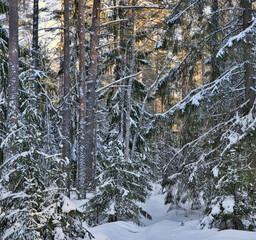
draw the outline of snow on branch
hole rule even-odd
[[[196,5],[197,5],[199,1],[198,0],[194,2],[186,7],[184,10],[177,14],[172,18],[167,21],[167,22],[168,25],[172,25],[178,21],[176,20],[179,20],[182,16],[184,14],[191,8],[192,8]]]
[[[225,53],[227,48],[229,48],[233,46],[234,42],[238,42],[242,40],[245,42],[247,42],[246,41],[245,37],[249,34],[253,32],[255,32],[256,28],[256,18],[251,25],[243,31],[236,35],[230,38],[226,44],[221,48],[217,54],[216,58],[222,57]]]
[[[149,9],[170,9],[170,7],[168,6],[160,6],[154,5],[148,6],[144,5],[138,6],[123,6],[119,5],[121,6],[113,6],[100,9],[102,11],[104,11],[114,9],[146,9],[144,8]]]
[[[176,104],[167,111],[165,113],[157,114],[155,115],[161,117],[166,117],[172,115],[176,112],[182,110],[184,110],[188,104],[193,104],[191,105],[199,106],[200,105],[200,101],[208,97],[220,89],[221,89],[221,84],[225,81],[229,81],[231,75],[238,69],[242,67],[243,63],[235,66],[230,69],[224,73],[218,78],[214,81],[205,85],[199,87],[193,90],[182,100]]]
[[[96,89],[96,93],[100,92],[110,87],[115,84],[127,79],[137,77],[135,76],[139,76],[142,72],[138,72],[138,73],[127,76],[113,82],[97,90]]]

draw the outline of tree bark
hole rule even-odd
[[[125,107],[126,105],[125,114],[126,117],[125,122],[125,136],[124,157],[127,162],[128,161],[130,160],[130,145],[131,131],[130,127],[131,123],[130,117],[131,119],[131,101],[132,83],[133,79],[131,77],[128,81],[128,84],[126,92]],[[131,29],[131,34],[130,39],[131,37],[130,49],[127,50],[131,51],[127,54],[129,58],[127,62],[130,63],[129,75],[133,74],[134,73],[135,63],[135,10],[136,9],[132,8],[131,13],[129,20],[131,26],[129,26]],[[135,1],[132,1],[130,5],[135,7]]]
[[[9,135],[16,131],[18,127],[18,104],[19,94],[18,90],[19,90],[18,67],[18,0],[10,0],[9,3],[9,50],[8,48],[9,56],[8,79],[7,100],[8,98],[7,113],[7,135]],[[15,154],[15,149],[11,148],[8,145],[4,157],[5,161],[14,156]]]
[[[77,172],[77,187],[80,192],[82,197],[86,198],[86,190],[85,181],[86,177],[85,166],[86,157],[85,153],[86,137],[85,138],[86,131],[85,108],[85,95],[86,87],[85,82],[86,80],[85,63],[85,17],[84,15],[85,11],[84,0],[78,0],[78,20],[79,42],[79,124],[78,149]]]
[[[218,35],[217,31],[219,26],[219,16],[218,11],[219,9],[218,4],[218,0],[212,0],[211,10],[212,14],[210,21],[210,30],[212,35],[213,33],[212,38],[210,43],[211,45],[211,73],[210,82],[215,81],[213,80],[217,79],[220,74],[219,67],[217,63],[216,57],[218,52],[218,45],[219,47],[218,40]]]
[[[98,54],[97,50],[99,42],[100,22],[100,0],[94,0],[92,16],[93,16],[92,21],[90,41],[90,61],[88,71],[87,83],[86,102],[86,130],[85,153],[86,167],[85,165],[86,176],[85,183],[87,187],[92,183],[94,176],[94,166],[93,166],[95,155],[95,129],[96,125],[95,120],[96,96],[96,86],[98,67]]]
[[[184,58],[185,60],[186,55],[186,51],[185,46],[186,48],[185,39],[186,35],[185,22],[186,21],[185,18],[185,14],[182,14],[182,62]],[[181,88],[182,98],[183,99],[185,98],[188,90],[187,84],[187,80],[185,75],[183,75],[182,78],[182,84]],[[183,63],[186,64],[186,61]]]
[[[64,138],[63,147],[63,157],[69,159],[69,163],[71,159],[71,120],[70,99],[70,90],[71,86],[70,77],[70,42],[69,27],[70,23],[69,18],[69,0],[64,0],[64,92],[63,113],[63,134]],[[70,188],[70,174],[68,174],[67,187],[69,191]],[[70,172],[68,169],[68,173]]]
[[[63,100],[64,96],[64,73],[63,75],[64,67],[64,31],[61,29],[64,29],[64,16],[62,13],[60,21],[61,25],[60,38],[60,42],[59,46],[60,52],[59,50],[60,58],[60,67],[59,71],[60,75],[59,82],[59,99],[62,100]],[[65,12],[64,11],[64,0],[61,0],[61,11]]]
[[[39,79],[37,75],[37,72],[39,68],[39,52],[38,33],[39,15],[39,5],[38,0],[34,0],[33,11],[33,30],[32,49],[33,64],[34,70],[34,77],[33,90],[35,95],[39,94],[38,93],[38,86],[37,82]]]
[[[254,72],[253,65],[251,61],[252,55],[252,49],[251,38],[252,37],[248,36],[246,38],[246,42],[243,43],[243,48],[244,54],[243,59],[245,63],[244,64],[245,73],[244,77],[245,85],[245,99],[247,103],[245,111],[247,115],[252,108],[254,104],[255,98],[255,87]],[[251,24],[252,20],[252,4],[250,0],[241,0],[240,3],[242,9],[243,7],[243,30],[247,29]]]
[[[118,54],[120,55],[119,62],[119,74],[118,74],[120,78],[127,76],[125,73],[125,66],[127,65],[126,58],[126,50],[127,26],[127,22],[120,22],[119,27],[119,52]],[[122,149],[124,152],[125,127],[125,123],[126,119],[125,114],[125,106],[124,102],[125,96],[125,90],[121,87],[121,100],[119,103],[120,113],[120,117],[119,132],[121,137],[120,139],[122,143]],[[124,12],[124,9],[120,8],[118,14],[118,18],[123,20],[126,16]],[[124,5],[124,1],[122,0],[118,3],[123,6]],[[125,84],[121,82],[119,83],[121,86]]]
[[[118,32],[118,28],[116,27],[114,27],[114,40],[115,44],[114,45],[116,50],[116,54],[118,57],[120,53],[119,52],[119,45],[118,40],[119,42]],[[114,72],[115,74],[115,80],[117,80],[121,78],[120,75],[120,60],[118,59],[115,60],[115,66],[116,64]],[[118,9],[114,9],[114,21],[119,19],[120,19],[119,12],[119,10]],[[113,5],[116,6],[117,6],[117,4],[116,0],[113,0]]]

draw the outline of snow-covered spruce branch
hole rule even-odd
[[[4,49],[8,49],[8,45],[7,41],[0,37],[0,44]],[[1,31],[3,28],[0,29]]]
[[[196,139],[186,144],[178,151],[175,154],[170,161],[165,167],[165,172],[169,167],[170,165],[177,156],[180,155],[185,148],[192,146],[195,148],[203,139],[207,139],[212,132],[217,131],[221,129],[225,129],[225,126],[228,126],[227,130],[223,133],[221,137],[222,141],[228,141],[226,145],[221,144],[216,147],[208,152],[201,155],[198,161],[191,163],[186,164],[184,161],[183,165],[187,167],[197,165],[201,162],[205,160],[205,158],[218,151],[220,151],[220,159],[224,156],[226,152],[232,148],[232,146],[236,145],[240,142],[247,136],[249,131],[255,129],[256,124],[256,120],[252,116],[253,109],[249,114],[245,116],[239,117],[238,114],[232,118],[227,122],[222,122],[217,125]],[[239,126],[241,126],[237,129],[241,129],[242,124],[242,132],[240,135],[235,129]],[[170,176],[169,180],[173,179],[179,175],[179,172],[174,175]],[[244,105],[242,103],[241,107]],[[211,161],[217,161],[213,160]]]
[[[250,130],[254,130],[256,126],[256,118],[252,115],[255,115],[253,113],[255,110],[253,107],[247,115],[241,117],[237,114],[234,118],[235,121],[227,131],[222,135],[222,139],[227,139],[229,142],[222,152],[221,152],[220,156],[222,156],[233,146],[237,144],[243,139],[245,138]],[[235,129],[237,125],[240,125],[241,127],[241,133],[238,133],[238,131],[231,130],[233,129],[231,128]]]
[[[182,11],[180,13],[176,14],[176,12],[174,9],[172,13],[176,15],[175,16],[168,20],[167,23],[167,24],[171,24],[176,21],[176,20],[181,18],[183,14],[184,14],[190,9],[194,7],[192,6],[194,6],[201,0],[198,0],[194,2],[188,6]]]
[[[229,48],[233,46],[234,42],[238,42],[242,40],[245,41],[245,37],[249,34],[253,32],[255,32],[256,28],[256,19],[254,19],[253,23],[247,28],[238,34],[230,38],[226,44],[221,48],[217,54],[216,58],[222,57],[225,53],[227,48]]]
[[[201,140],[206,139],[210,133],[219,129],[223,129],[225,125],[229,125],[226,131],[222,134],[221,141],[228,140],[227,145],[223,148],[223,144],[221,144],[207,153],[203,153],[196,162],[186,164],[184,161],[183,165],[187,168],[193,169],[193,171],[190,175],[189,180],[196,170],[195,166],[199,166],[200,163],[205,160],[205,158],[209,156],[215,152],[221,149],[220,157],[223,157],[226,152],[233,146],[236,145],[244,139],[248,134],[249,130],[254,130],[256,125],[256,121],[253,115],[253,108],[248,115],[240,117],[239,118],[238,113],[232,118],[227,122],[223,122],[210,129],[210,130],[199,137],[193,141],[185,145],[174,155],[170,161],[165,167],[165,172],[170,164],[178,154],[179,156],[185,148],[193,145],[195,147]],[[184,173],[176,173],[167,178],[171,180]],[[231,129],[237,129],[237,126],[240,126],[240,130],[242,127],[242,133],[240,134],[236,131]],[[219,165],[217,165],[212,169],[212,171]],[[244,103],[239,107],[243,107]],[[211,162],[217,161],[213,159]]]
[[[211,92],[211,94],[219,88],[218,85],[219,85],[225,80],[229,79],[230,75],[236,70],[242,67],[244,63],[242,63],[238,65],[237,64],[222,74],[214,81],[210,83],[201,86],[191,91],[184,99],[177,103],[167,111],[165,113],[157,114],[155,115],[157,116],[165,118],[166,117],[172,115],[177,111],[183,110],[185,109],[187,104],[199,105],[199,100],[203,100],[205,98],[203,97],[207,97],[207,93]]]
[[[222,127],[226,125],[230,122],[235,121],[235,119],[233,118],[227,122],[222,122],[218,124],[209,130],[205,133],[199,136],[199,137],[192,141],[186,144],[174,154],[174,155],[170,160],[166,166],[164,167],[164,171],[166,171],[169,167],[171,163],[175,160],[175,158],[183,152],[185,148],[189,147],[193,145],[195,146],[198,143],[202,140],[206,138],[208,136],[213,132],[217,130],[222,128]],[[204,158],[212,153],[217,150],[217,149],[221,147],[219,145],[218,147],[206,154],[204,154]],[[184,162],[183,164],[185,164]]]
[[[115,9],[170,9],[169,5],[168,7],[162,6],[148,6],[144,5],[138,6],[127,6],[122,5],[118,6],[114,6],[103,8],[100,10],[103,11]]]
[[[30,151],[27,151],[20,153],[13,156],[7,161],[4,162],[0,167],[3,168],[7,165],[12,165],[15,161],[21,157],[26,157],[30,155],[31,155],[32,152]]]
[[[187,104],[192,104],[198,106],[200,101],[204,100],[207,96],[211,95],[220,88],[224,80],[229,81],[230,75],[237,69],[243,66],[243,62],[242,64],[234,66],[234,67],[224,73],[217,79],[213,82],[199,87],[195,89],[181,101],[173,106],[173,107],[166,112],[162,114],[157,114],[157,116],[165,118],[175,114],[178,111],[183,111],[186,107]],[[205,133],[201,135],[196,139],[186,144],[178,151],[176,153],[172,158],[170,162],[166,165],[166,169],[174,159],[176,157],[186,148],[196,144],[202,140],[206,138],[213,132],[219,129],[223,129],[225,125],[230,127],[221,135],[227,140],[231,137],[228,134],[231,128],[234,128],[237,124],[237,116],[235,116],[228,121],[220,123],[210,129]],[[238,138],[236,142],[230,143],[223,151],[222,155],[233,145],[246,136],[246,132]],[[250,123],[245,129],[252,129],[255,123]],[[221,147],[219,146],[205,155],[205,157],[209,155],[216,150]],[[246,104],[244,103],[237,108],[241,109]]]
[[[98,93],[106,89],[119,82],[123,81],[127,79],[134,78],[140,75],[142,72],[138,72],[138,73],[127,76],[113,82],[97,90],[96,89],[96,93]]]
[[[3,147],[7,146],[8,142],[11,137],[17,135],[15,134],[23,128],[19,128],[17,129],[14,131],[13,131],[7,135],[5,139],[1,142],[0,147],[1,148],[5,148]]]

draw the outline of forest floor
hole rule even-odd
[[[217,229],[207,229],[201,230],[199,222],[203,214],[198,211],[186,211],[181,209],[177,209],[167,212],[168,206],[164,205],[164,195],[159,190],[159,188],[155,188],[155,190],[151,197],[141,206],[152,216],[152,220],[142,220],[143,226],[138,226],[134,223],[121,221],[117,222],[103,224],[89,229],[94,236],[96,240],[256,240],[256,232],[252,232],[231,230],[218,231]]]

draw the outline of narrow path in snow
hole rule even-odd
[[[145,219],[142,221],[146,226],[138,226],[133,223],[120,221],[112,223],[107,223],[90,229],[96,240],[256,240],[256,232],[237,231],[233,230],[219,231],[216,229],[208,229],[200,230],[199,223],[200,213],[195,211],[186,211],[179,209],[167,212],[168,206],[164,205],[164,196],[158,192],[149,197],[146,203],[141,205],[152,217],[152,220]],[[182,221],[185,224],[181,224]]]

